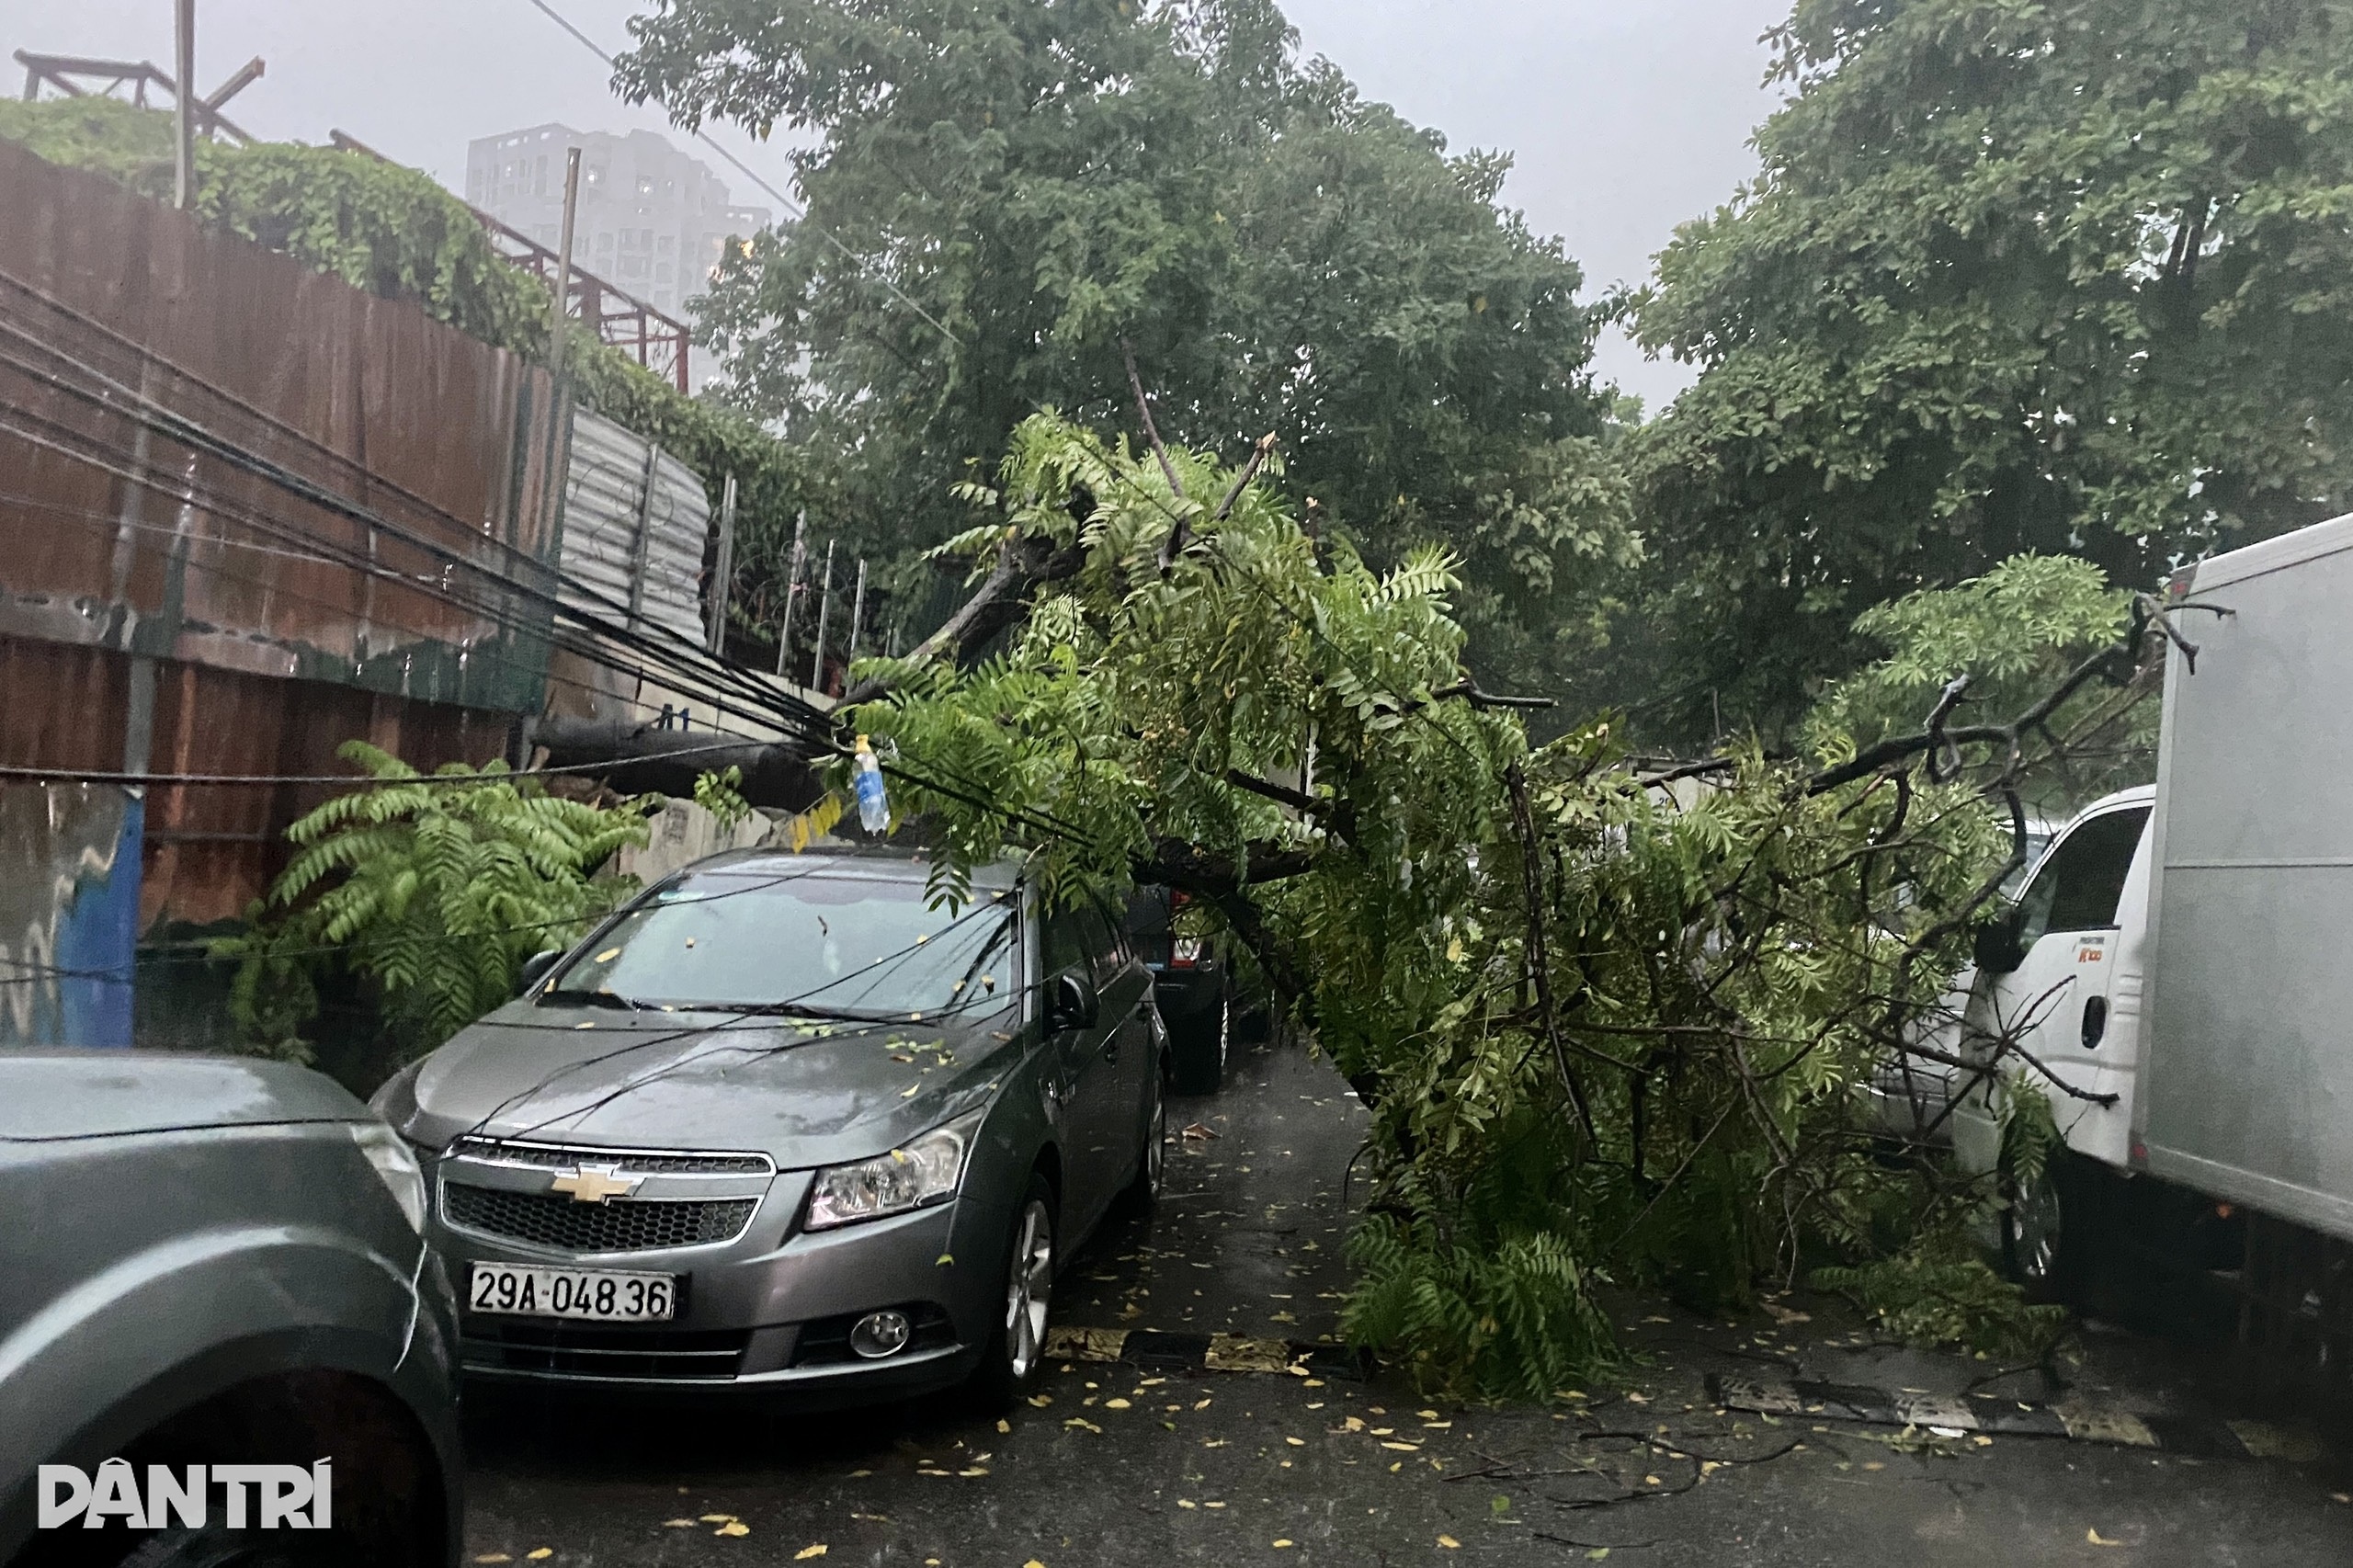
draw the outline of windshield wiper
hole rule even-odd
[[[538,1005],[572,1006],[592,1006],[620,1008],[634,1012],[647,1011],[645,1004],[608,990],[555,989],[540,993]]]
[[[781,1001],[770,1003],[727,1003],[707,1002],[673,1004],[680,1009],[733,1013],[747,1016],[775,1016],[832,1020],[857,1020],[871,1015],[818,1006],[796,1001]]]

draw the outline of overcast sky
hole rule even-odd
[[[1725,201],[1755,166],[1746,138],[1776,100],[1761,85],[1768,56],[1757,37],[1788,11],[1787,0],[1286,0],[1307,51],[1330,55],[1370,97],[1392,103],[1408,119],[1444,130],[1453,147],[1510,148],[1518,159],[1505,195],[1540,233],[1561,234],[1595,287],[1640,279],[1677,223]],[[258,53],[268,73],[237,99],[229,116],[259,137],[322,142],[335,128],[460,187],[470,139],[555,119],[583,130],[665,129],[659,113],[631,108],[609,97],[604,66],[523,0],[199,0],[199,83],[210,86]],[[0,49],[153,61],[170,71],[172,0],[0,0]],[[1688,380],[1683,367],[1646,363],[1629,344],[1605,343],[1601,369],[1655,408]],[[608,50],[622,46],[633,0],[551,0]],[[783,182],[780,157],[733,137],[733,147],[774,183]],[[714,160],[739,201],[770,203]]]

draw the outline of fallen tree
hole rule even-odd
[[[2054,755],[2120,734],[2158,651],[2163,615],[2088,580],[2015,568],[2052,613],[2015,619],[2021,635],[2095,642],[2037,654],[2064,672],[2049,688],[1994,721],[1961,722],[1972,681],[1948,669],[1915,730],[1829,723],[1802,759],[1741,748],[1687,768],[1683,793],[1631,767],[1607,715],[1531,751],[1515,709],[1465,679],[1447,558],[1431,550],[1384,574],[1304,533],[1254,476],[1154,439],[1143,457],[1044,415],[1019,429],[995,487],[969,492],[988,517],[961,541],[997,607],[1008,558],[1068,567],[1032,580],[1005,652],[961,669],[943,657],[864,663],[855,724],[884,744],[901,805],[929,819],[948,896],[975,864],[1024,853],[1054,888],[1146,878],[1188,888],[1225,938],[1244,944],[1373,1109],[1370,1211],[1353,1242],[1361,1278],[1347,1325],[1430,1380],[1475,1392],[1542,1395],[1612,1353],[1593,1287],[1603,1279],[1661,1281],[1699,1305],[1729,1305],[1811,1265],[1908,1259],[1879,1283],[1970,1293],[1997,1320],[2017,1300],[1956,1249],[1960,1222],[1992,1196],[1876,1155],[1851,1091],[1893,1059],[1945,1060],[1920,1034],[2024,843],[2022,793]],[[2018,1314],[1972,1332],[2018,1338],[2030,1324]],[[1879,671],[1878,699],[1904,687]]]

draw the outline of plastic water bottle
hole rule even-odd
[[[861,824],[870,833],[881,834],[889,824],[890,810],[885,782],[878,759],[870,748],[868,736],[861,734],[857,739],[853,769],[853,785]]]

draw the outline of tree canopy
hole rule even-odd
[[[731,399],[835,454],[846,475],[841,528],[868,549],[905,554],[947,534],[960,517],[946,490],[969,462],[993,462],[1016,425],[1043,405],[1104,432],[1133,423],[1125,342],[1169,438],[1233,454],[1271,430],[1287,454],[1290,495],[1318,503],[1311,526],[1349,533],[1374,562],[1394,564],[1420,542],[1443,542],[1461,559],[1472,661],[1495,680],[1544,680],[1591,630],[1571,590],[1581,563],[1627,558],[1631,550],[1609,397],[1592,387],[1587,366],[1597,317],[1574,264],[1496,202],[1509,160],[1486,152],[1448,156],[1443,139],[1363,98],[1328,61],[1300,61],[1294,35],[1271,1],[1019,0],[666,0],[634,28],[619,82],[689,122],[723,117],[764,136],[787,126],[815,137],[794,163],[808,213],[726,260],[702,309],[701,328],[733,357]]]
[[[1759,131],[1762,173],[1733,205],[1678,232],[1634,318],[1646,346],[1699,365],[1699,380],[1642,438],[1639,506],[1657,562],[1636,614],[1653,631],[1639,682],[1677,694],[1663,730],[1688,734],[1706,729],[1712,695],[1726,721],[1778,731],[1799,718],[1813,684],[1867,656],[1848,629],[1867,608],[1917,588],[1951,585],[2020,551],[2086,556],[2120,584],[2150,588],[2174,561],[2302,526],[2353,506],[2353,6],[2337,0],[1802,0],[1775,38],[1792,99]]]

